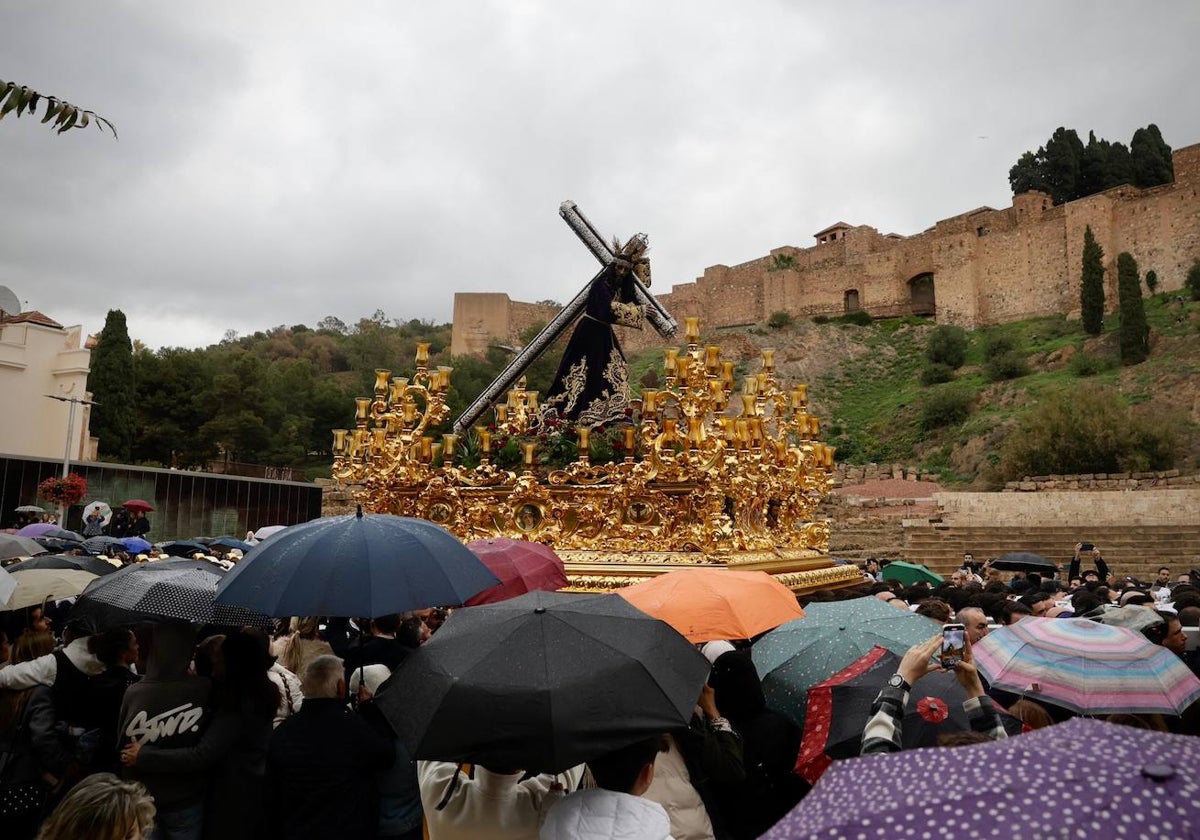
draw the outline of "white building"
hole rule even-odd
[[[32,311],[11,315],[0,313],[0,453],[34,457],[62,459],[67,442],[69,403],[51,399],[47,395],[90,398],[86,390],[90,361],[90,352],[81,326],[64,327],[40,312]],[[90,405],[76,405],[70,444],[70,459],[75,460],[95,460],[95,447],[89,433]]]

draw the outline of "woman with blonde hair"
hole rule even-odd
[[[303,674],[309,664],[319,656],[333,654],[332,647],[319,637],[319,619],[315,617],[292,618],[291,625],[292,635],[280,641],[273,652],[277,655],[279,664],[294,674]]]
[[[68,794],[43,824],[36,840],[140,840],[148,836],[153,824],[155,809],[153,800],[141,783],[122,780],[110,773],[99,773],[87,777]]]

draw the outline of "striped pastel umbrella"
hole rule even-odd
[[[1147,640],[1143,635],[1124,627],[1109,626],[1085,619],[1057,619],[1028,617],[1013,625],[996,630],[972,647],[977,666],[994,687],[1021,694],[1083,714],[1130,713],[1158,713],[1176,715],[1200,697],[1200,682],[1174,653]]]

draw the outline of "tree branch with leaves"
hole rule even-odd
[[[0,79],[0,120],[12,112],[19,118],[24,114],[35,116],[39,105],[43,106],[42,124],[50,123],[50,128],[61,134],[73,128],[85,128],[91,124],[103,133],[105,127],[117,138],[116,129],[110,121],[90,110],[80,108],[58,97],[42,94],[26,86]]]

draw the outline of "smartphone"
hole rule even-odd
[[[1090,552],[1094,550],[1094,544],[1089,542],[1085,542],[1080,544],[1080,552]]]
[[[960,662],[963,658],[965,646],[965,634],[966,630],[964,624],[947,624],[943,626],[941,650],[939,660],[942,667],[947,668],[952,668]]]

